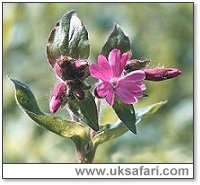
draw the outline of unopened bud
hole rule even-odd
[[[146,76],[145,80],[156,81],[161,81],[165,80],[179,76],[182,72],[181,70],[174,68],[156,68],[154,69],[146,69],[142,70],[144,71]]]
[[[59,82],[61,83],[56,84],[53,89],[50,96],[50,100],[49,104],[50,110],[51,113],[55,113],[61,105],[62,107],[65,102],[66,104],[67,95],[68,97],[67,92],[68,89],[65,83],[63,82]]]
[[[55,72],[57,76],[61,77],[64,81],[67,80],[81,79],[83,80],[88,77],[89,74],[88,69],[88,64],[86,60],[77,60],[72,58],[68,56],[65,56],[61,55],[61,57],[57,59],[53,67]]]

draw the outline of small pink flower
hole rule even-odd
[[[124,74],[124,68],[127,62],[130,57],[130,53],[129,52],[122,54],[121,54],[120,50],[116,49],[114,49],[109,53],[108,60],[103,55],[99,55],[98,58],[98,64],[90,64],[89,68],[90,74],[93,77],[99,79],[99,83],[98,83],[96,88],[95,91],[98,96],[102,98],[105,97],[107,102],[111,105],[113,105],[115,95],[119,97],[120,100],[126,104],[132,104],[137,102],[139,98],[143,96],[143,92],[146,88],[144,84],[142,82],[145,78],[145,73],[141,70],[139,70],[133,71],[127,74]]]
[[[59,82],[59,83],[55,85],[51,93],[50,98],[49,106],[50,110],[51,113],[55,113],[58,109],[59,107],[65,103],[66,103],[67,93],[67,87],[65,83],[63,82]]]

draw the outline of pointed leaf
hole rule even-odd
[[[129,130],[136,134],[136,130],[135,121],[136,123],[135,111],[133,105],[130,105],[122,103],[119,99],[116,99],[114,104],[113,107],[113,108],[115,111],[120,120],[127,126]]]
[[[119,123],[114,123],[105,125],[107,126],[106,130],[101,131],[101,132],[94,137],[92,143],[93,141],[93,146],[96,147],[100,144],[104,143],[117,138],[121,136],[126,133],[129,129],[121,122],[119,120]]]
[[[15,94],[16,100],[18,104],[28,115],[31,118],[41,126],[61,136],[65,137],[70,138],[76,143],[85,143],[88,138],[87,134],[87,130],[83,124],[75,122],[66,120],[63,120],[55,116],[51,115],[47,115],[41,112],[41,111],[38,106],[35,98],[32,92],[27,85],[24,84],[16,80],[12,79],[11,80],[15,86]]]
[[[97,109],[95,101],[93,96],[89,90],[85,91],[85,98],[82,100],[77,99],[79,98],[75,98],[75,99],[68,102],[68,105],[71,111],[86,124],[94,130],[97,131],[99,130],[98,117]]]
[[[84,25],[80,19],[78,17],[75,11],[70,11],[66,13],[56,25],[54,29],[51,32],[48,40],[47,49],[47,55],[49,62],[52,66],[54,66],[55,60],[62,55],[66,55],[76,59],[84,59],[88,58],[90,51],[90,47],[88,37],[88,33]]]
[[[113,30],[105,44],[102,49],[101,53],[105,56],[107,57],[112,49],[117,48],[115,49],[120,49],[122,53],[123,52],[126,52],[130,50],[130,42],[129,38],[125,35],[121,28],[117,25],[115,25]]]
[[[165,104],[168,102],[166,101],[162,101],[158,103],[157,103],[147,106],[144,107],[136,111],[136,124],[140,122],[142,117],[145,115],[147,115],[155,113]]]
[[[32,92],[27,85],[24,84],[16,80],[12,79],[9,79],[14,83],[15,87],[15,97],[19,106],[24,110],[26,111],[27,110],[30,112],[32,112],[39,115],[43,115],[43,114],[39,108],[35,98]]]
[[[128,131],[128,129],[123,123],[119,121],[118,123],[113,124],[106,124],[106,129],[102,131],[93,138],[93,144],[96,148],[98,145],[116,138],[119,137],[124,134]],[[143,116],[155,113],[156,112],[165,104],[168,102],[166,101],[161,101],[163,102],[155,103],[155,104],[144,107],[142,109],[136,110],[136,124],[138,124],[141,120]]]

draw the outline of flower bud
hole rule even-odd
[[[51,113],[55,113],[58,109],[60,106],[64,106],[65,102],[66,103],[68,96],[67,92],[68,90],[67,85],[63,82],[59,82],[59,83],[55,85],[51,93],[50,98],[49,106],[50,110]]]
[[[88,69],[88,62],[85,60],[76,60],[70,57],[61,55],[61,57],[57,59],[53,67],[55,72],[57,76],[61,77],[61,79],[65,81],[68,80],[80,79],[83,80],[88,77],[89,74]]]
[[[156,81],[161,81],[176,77],[182,73],[182,71],[178,69],[174,68],[156,68],[154,69],[146,69],[142,70],[144,71],[146,76],[145,80]]]

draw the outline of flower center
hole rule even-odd
[[[117,78],[114,78],[110,80],[110,82],[112,86],[114,89],[117,88],[118,84],[118,82]]]

